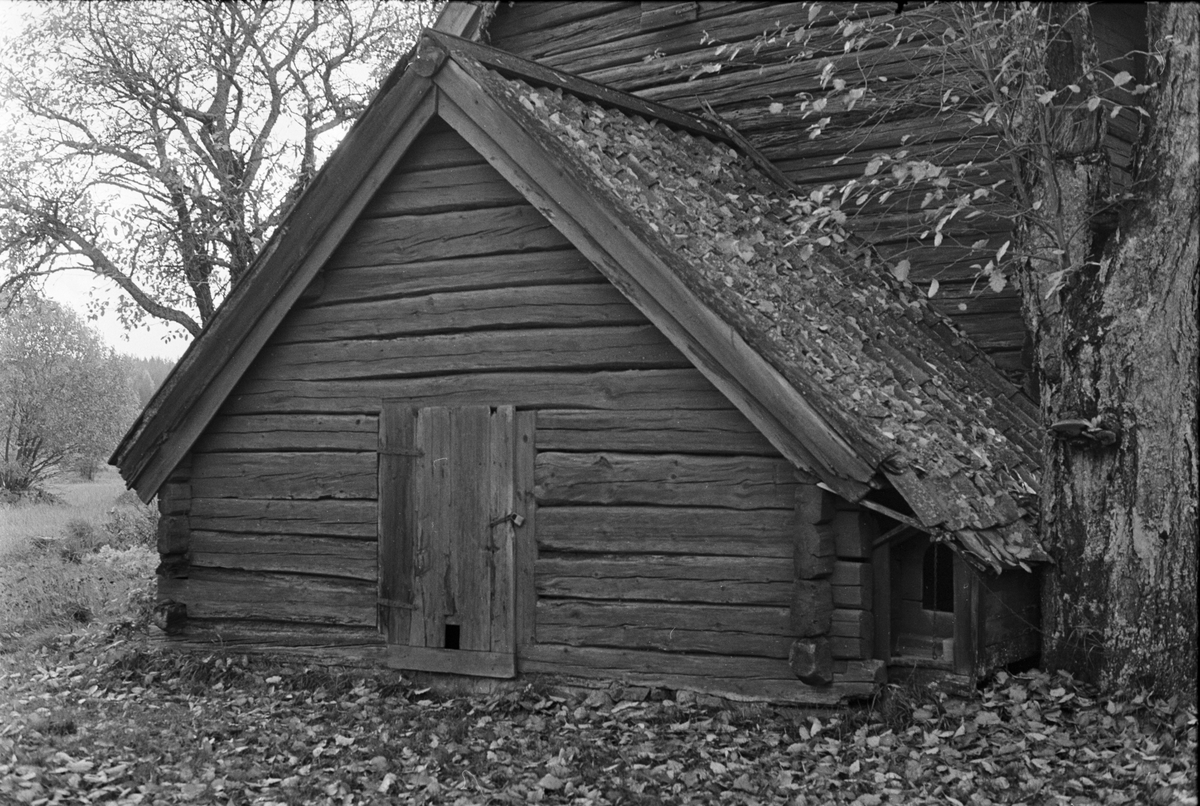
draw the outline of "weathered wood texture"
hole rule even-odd
[[[623,554],[645,553],[662,555],[679,554],[691,556],[708,555],[789,559],[792,555],[791,529],[792,510],[734,510],[697,507],[601,506],[560,506],[539,509],[537,547],[544,552]]]
[[[870,697],[884,681],[880,662],[842,661],[834,663],[834,682],[831,686],[813,687],[797,681],[786,659],[604,648],[546,643],[528,648],[521,664],[522,670],[588,678],[620,679],[642,684],[703,691],[736,700],[772,700],[778,702],[833,705],[852,699]]]
[[[687,557],[674,555],[578,556],[540,555],[535,566],[538,597],[630,600],[786,606],[790,601],[792,588],[791,563],[777,558]]]
[[[191,600],[195,635],[219,628],[227,638],[268,622],[346,631],[341,641],[389,665],[451,670],[457,652],[460,672],[506,674],[498,654],[516,652],[521,668],[597,676],[641,674],[738,696],[817,702],[871,689],[875,668],[841,666],[832,689],[815,689],[796,680],[786,663],[794,632],[797,473],[791,465],[647,320],[457,136],[435,123],[419,140],[273,337],[197,446],[190,482],[193,576],[175,590]],[[861,564],[836,561],[833,521],[823,522],[828,548],[822,627],[837,659],[862,659],[863,632],[837,616],[866,606]],[[481,469],[506,456],[510,485],[497,500],[473,474],[437,481],[438,455]],[[511,515],[523,518],[497,524],[509,534],[504,575],[497,575],[496,557],[438,533],[467,532]],[[516,406],[502,446],[456,419],[498,407]],[[378,615],[392,649],[381,654],[364,632]],[[420,426],[417,411],[442,412],[432,419]],[[447,650],[450,625],[461,648]]]
[[[376,586],[374,582],[290,574],[204,568],[192,570],[186,579],[160,580],[160,593],[187,604],[188,618],[254,619],[309,624],[339,625],[353,627],[374,627],[376,622],[375,610]]]
[[[381,483],[380,538],[380,612],[389,644],[397,646],[413,668],[429,671],[454,671],[509,678],[514,672],[513,562],[514,558],[514,413],[511,407],[412,408],[388,401],[383,409],[380,445]]]
[[[537,439],[539,450],[580,452],[601,451],[617,451],[634,453],[733,454],[777,457],[778,452],[747,419],[736,410],[689,410],[610,412],[547,409],[538,412]]]
[[[186,612],[182,604],[173,600],[163,585],[163,581],[186,576],[189,570],[190,556],[193,540],[190,514],[192,505],[191,478],[191,461],[189,456],[174,471],[160,490],[158,498],[159,519],[157,527],[157,548],[161,561],[155,572],[160,583],[156,596],[158,605],[162,610],[162,626],[172,632],[180,632],[185,622]]]
[[[238,569],[267,572],[300,573],[354,579],[371,582],[376,579],[378,565],[374,541],[302,535],[242,534],[196,530],[191,533],[190,558],[192,567]]]
[[[722,116],[789,177],[804,188],[860,177],[873,156],[906,148],[911,159],[923,158],[951,166],[973,161],[975,181],[992,183],[1007,171],[987,130],[973,125],[964,114],[949,117],[937,112],[942,91],[920,65],[942,58],[948,75],[954,75],[956,57],[920,36],[901,45],[840,56],[844,39],[836,17],[894,14],[894,4],[857,4],[819,14],[808,48],[797,48],[789,32],[753,47],[753,40],[766,32],[809,19],[807,4],[700,2],[693,15],[669,16],[647,26],[645,3],[536,3],[527,1],[501,4],[487,29],[487,41],[495,47],[667,105],[699,113],[709,108]],[[933,303],[956,321],[1010,373],[1018,377],[1029,369],[1022,353],[1026,340],[1016,289],[980,292],[976,281],[980,254],[965,247],[984,238],[993,250],[1012,234],[1001,204],[970,220],[960,217],[945,228],[946,241],[936,249],[916,236],[928,229],[921,210],[927,187],[893,196],[887,204],[869,203],[852,220],[854,228],[888,257],[911,259],[911,278],[923,287],[936,277],[941,287]],[[908,101],[882,121],[870,119],[882,103],[869,96],[851,110],[840,100],[832,101],[823,113],[830,118],[821,137],[811,138],[809,128],[817,116],[805,117],[799,102],[821,94],[821,65],[831,55],[838,74],[852,84],[858,74],[889,80],[873,91]],[[1118,57],[1139,47],[1136,24],[1122,23],[1115,14],[1096,12],[1096,31],[1112,72],[1127,67]],[[1111,123],[1107,143],[1120,183],[1127,174],[1137,125],[1126,113]],[[968,79],[961,73],[954,80],[962,85]],[[855,210],[852,196],[843,209]]]
[[[538,452],[536,473],[538,501],[542,506],[568,504],[689,506],[706,506],[739,509],[787,508],[793,502],[796,483],[790,464],[783,459],[751,457],[717,457],[676,454],[652,455],[613,453],[583,453]]]

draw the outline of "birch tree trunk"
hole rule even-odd
[[[1165,56],[1138,174],[1134,206],[1123,215],[1118,231],[1094,254],[1094,261],[1072,271],[1053,305],[1055,322],[1047,323],[1036,300],[1026,311],[1038,332],[1045,422],[1099,418],[1099,427],[1115,434],[1115,442],[1047,437],[1043,481],[1043,533],[1056,565],[1046,581],[1044,661],[1112,689],[1148,687],[1160,694],[1196,695],[1198,496],[1197,373],[1198,352],[1197,315],[1200,167],[1197,112],[1199,6],[1191,4],[1160,4],[1150,9],[1150,42],[1161,42]],[[1076,197],[1074,208],[1086,202],[1085,192]],[[1065,172],[1079,178],[1077,163]]]

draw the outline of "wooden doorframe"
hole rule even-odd
[[[406,401],[384,401],[379,420],[379,627],[387,642],[390,665],[417,670],[503,678],[514,677],[517,641],[527,639],[532,612],[532,560],[527,543],[532,539],[533,412],[518,414],[512,406],[413,407]],[[447,647],[443,623],[464,625],[464,647]]]

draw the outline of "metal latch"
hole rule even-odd
[[[490,527],[494,527],[503,523],[511,521],[516,527],[520,527],[524,524],[525,519],[522,515],[515,513],[509,513],[509,514],[496,519],[490,523]]]

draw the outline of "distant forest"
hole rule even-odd
[[[175,362],[169,359],[153,357],[147,358],[140,358],[129,356],[122,356],[120,360],[127,366],[127,376],[130,381],[130,385],[137,393],[139,405],[144,408],[154,393],[164,380],[174,366]]]

